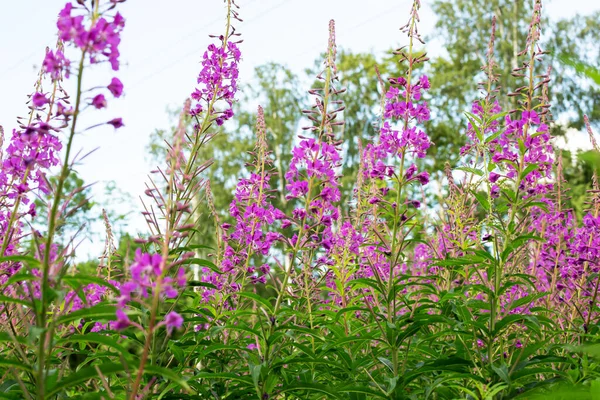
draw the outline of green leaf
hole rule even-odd
[[[238,296],[248,298],[253,300],[259,303],[264,307],[271,312],[273,312],[274,308],[268,300],[254,293],[248,292],[240,292],[235,294],[238,295]]]
[[[503,131],[500,129],[499,129],[491,135],[486,138],[485,141],[486,144],[492,141],[501,135]]]
[[[105,364],[89,366],[81,369],[74,373],[69,375],[49,388],[47,398],[57,395],[67,389],[86,382],[92,379],[100,377],[99,371],[105,377],[121,372],[125,371],[125,366],[121,363],[105,363]],[[145,374],[159,376],[176,383],[188,392],[192,391],[185,379],[173,371],[169,369],[153,365],[146,365],[143,372]]]
[[[13,256],[4,256],[0,257],[0,263],[8,262],[12,262],[16,263],[21,262],[27,264],[29,267],[34,268],[38,268],[42,267],[40,261],[33,257],[24,255],[15,255]]]
[[[208,260],[197,258],[192,258],[184,260],[180,263],[186,265],[188,264],[193,265],[197,265],[202,267],[206,267],[210,269],[214,272],[218,274],[223,274],[223,273],[215,264]]]
[[[536,164],[529,164],[521,173],[519,179],[521,180],[525,179],[525,178],[527,175],[535,170],[536,170],[540,167]]]
[[[509,384],[510,384],[510,379],[507,366],[503,364],[499,367],[492,365],[492,368],[495,373],[505,382]]]
[[[193,377],[196,379],[205,379],[226,380],[237,381],[248,384],[250,387],[254,387],[251,377],[244,375],[240,375],[233,373],[218,373],[204,372],[200,372]]]
[[[482,170],[470,167],[466,167],[462,166],[464,167],[458,167],[454,169],[467,172],[469,172],[478,176],[483,176],[484,174],[484,172]]]
[[[479,203],[487,213],[490,209],[490,204],[488,200],[488,196],[487,193],[476,191],[472,191],[472,193]]]
[[[600,172],[600,152],[594,150],[591,150],[580,153],[578,157],[587,164],[594,169],[597,173]]]
[[[480,127],[481,121],[479,117],[474,114],[468,112],[464,112],[465,115],[471,124],[471,125],[475,132],[479,141],[479,142],[483,142],[484,138]]]
[[[293,392],[301,391],[316,392],[326,394],[328,399],[337,399],[341,398],[339,395],[337,390],[327,386],[315,383],[309,382],[302,382],[295,384],[287,385],[282,389],[280,393]]]
[[[0,367],[11,367],[25,371],[29,372],[33,372],[31,368],[21,361],[8,359],[0,358]]]
[[[29,281],[34,281],[39,279],[39,278],[27,272],[20,272],[10,277],[1,287],[4,288],[14,283],[19,283]]]
[[[58,318],[56,321],[57,324],[64,324],[81,319],[91,320],[98,319],[103,319],[116,320],[116,312],[117,308],[115,306],[102,304],[97,305],[68,313]]]
[[[56,344],[59,345],[66,343],[96,343],[100,344],[105,345],[116,350],[120,353],[125,356],[128,354],[128,351],[115,340],[108,335],[90,332],[86,334],[77,334],[62,338],[56,341]]]
[[[514,251],[520,248],[524,245],[531,241],[544,241],[541,237],[534,235],[529,234],[527,235],[523,235],[516,238],[509,243],[504,251],[502,252],[501,257],[502,260],[505,261],[507,260],[509,255]]]
[[[32,303],[25,300],[12,298],[4,295],[0,295],[0,303],[10,303],[19,304],[32,308],[34,308]]]
[[[551,292],[545,292],[541,293],[535,293],[516,300],[510,304],[509,309],[510,310],[512,310],[521,306],[524,305],[528,304],[537,300],[544,297],[550,293]]]
[[[356,393],[369,395],[369,399],[374,397],[385,398],[389,397],[383,393],[379,391],[374,390],[364,386],[359,386],[349,385],[351,386],[336,387],[336,391],[340,393]]]
[[[600,69],[591,65],[563,54],[559,56],[559,60],[564,64],[572,68],[580,75],[582,75],[590,79],[597,84],[600,85]]]
[[[479,264],[485,261],[485,258],[477,255],[465,255],[465,256],[453,258],[449,258],[441,260],[434,261],[435,265],[444,267],[451,266],[459,266],[472,265]]]
[[[105,279],[90,275],[79,274],[71,276],[65,276],[62,280],[74,289],[77,289],[78,287],[85,286],[89,284],[95,284],[106,287],[110,289],[115,293],[120,293],[118,289],[114,285],[110,283]]]
[[[193,391],[187,382],[182,376],[171,369],[158,366],[154,365],[146,365],[144,369],[144,374],[154,375],[165,378],[170,381],[178,384],[182,388],[188,392],[193,392]]]
[[[99,372],[105,377],[125,370],[125,366],[121,363],[106,363],[100,365],[90,366],[83,368],[59,381],[54,385],[48,388],[48,392],[46,394],[47,398],[51,398],[56,395],[67,389],[95,378],[100,377]]]

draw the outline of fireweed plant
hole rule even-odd
[[[119,43],[125,20],[118,11],[119,0],[68,2],[58,15],[58,45],[46,51],[34,91],[27,99],[29,114],[2,142],[0,178],[0,377],[0,397],[10,399],[96,398],[101,399],[326,399],[498,399],[560,396],[563,384],[589,398],[600,373],[589,345],[598,342],[600,279],[600,184],[595,174],[588,209],[581,221],[567,207],[562,161],[552,149],[550,103],[551,71],[544,68],[540,45],[542,2],[535,0],[527,41],[519,55],[521,65],[512,72],[518,87],[506,95],[518,98],[517,109],[502,111],[494,58],[495,20],[491,20],[491,36],[480,86],[482,95],[465,114],[465,144],[460,165],[446,167],[442,200],[432,197],[426,152],[433,144],[427,135],[429,78],[425,75],[427,58],[418,29],[420,0],[414,0],[407,23],[401,30],[408,43],[396,51],[400,73],[384,81],[378,74],[382,91],[377,135],[361,145],[361,160],[348,213],[342,214],[339,180],[344,173],[341,155],[345,89],[340,87],[336,62],[335,23],[330,21],[327,51],[317,86],[309,91],[315,103],[302,113],[310,123],[297,138],[285,176],[289,214],[273,206],[275,173],[262,107],[257,108],[255,144],[246,176],[240,177],[229,210],[232,223],[225,223],[212,202],[210,183],[202,176],[213,160],[202,160],[203,148],[214,136],[216,129],[234,117],[241,43],[232,23],[241,21],[235,1],[225,0],[226,25],[202,55],[197,84],[185,102],[173,138],[166,146],[165,163],[149,176],[142,212],[148,223],[148,234],[137,240],[139,247],[130,261],[117,255],[109,220],[104,216],[107,234],[96,275],[82,274],[72,257],[75,240],[60,229],[77,207],[64,185],[78,159],[73,153],[78,133],[95,127],[81,127],[79,116],[107,106],[124,91],[120,79],[91,84],[85,79],[87,69],[119,70]],[[207,259],[199,258],[203,245],[197,229],[202,212],[214,216],[215,247]],[[31,220],[39,211],[48,217],[43,229],[32,226]],[[67,78],[77,81],[72,97],[62,87]],[[585,122],[595,151],[600,151],[587,117]],[[105,123],[118,130],[124,122],[116,117]],[[34,199],[43,199],[44,210],[36,210]]]

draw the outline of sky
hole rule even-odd
[[[210,41],[208,34],[219,34],[224,30],[224,0],[129,0],[118,8],[127,21],[120,44],[122,68],[115,73],[102,66],[84,76],[84,86],[108,84],[113,76],[117,76],[125,86],[123,98],[110,100],[107,110],[88,112],[82,116],[82,126],[90,126],[117,117],[122,117],[126,126],[117,131],[107,126],[86,131],[75,138],[75,149],[84,153],[95,150],[76,168],[86,183],[92,183],[96,201],[111,208],[113,199],[102,194],[109,181],[115,181],[117,188],[131,196],[134,208],[138,206],[148,172],[154,167],[148,161],[145,149],[151,132],[157,128],[168,128],[171,122],[166,108],[178,108],[194,89],[202,54]],[[240,46],[243,54],[240,69],[240,83],[249,81],[256,66],[271,61],[284,64],[299,74],[326,49],[328,34],[328,20],[336,19],[336,37],[338,46],[354,51],[370,51],[381,53],[401,43],[402,37],[398,29],[406,23],[412,0],[237,0],[243,22],[235,24],[244,41]],[[0,0],[0,123],[8,134],[17,126],[15,117],[27,114],[25,102],[33,87],[46,46],[54,46],[56,39],[56,15],[64,6],[65,0]],[[600,9],[600,0],[551,0],[544,3],[544,13],[552,19],[590,13]],[[431,0],[422,0],[420,32],[426,36],[432,32],[435,20],[430,8]],[[143,219],[135,212],[130,220],[131,231],[143,230]],[[442,48],[434,43],[427,51],[433,58]]]

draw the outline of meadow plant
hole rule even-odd
[[[597,387],[600,370],[593,358],[599,333],[600,249],[600,187],[595,174],[588,209],[581,220],[567,206],[563,162],[552,147],[550,106],[551,70],[544,67],[541,47],[542,1],[535,0],[527,39],[513,74],[519,86],[506,95],[498,85],[495,51],[496,19],[490,20],[491,34],[480,87],[482,95],[466,113],[460,165],[447,164],[443,178],[431,182],[427,152],[434,145],[426,132],[430,118],[426,56],[418,29],[420,0],[413,0],[407,24],[400,29],[408,44],[395,51],[399,72],[384,82],[379,73],[381,103],[375,136],[361,143],[359,167],[350,204],[343,208],[341,193],[344,95],[338,76],[335,22],[331,20],[323,67],[310,91],[314,105],[301,112],[310,123],[298,136],[284,177],[285,193],[274,190],[276,156],[269,149],[264,111],[258,107],[252,160],[238,181],[226,220],[215,207],[205,173],[214,160],[203,160],[203,148],[235,115],[242,42],[232,23],[241,21],[235,0],[225,0],[225,30],[204,51],[196,86],[184,103],[172,139],[166,144],[164,162],[149,177],[142,206],[148,227],[131,262],[117,254],[109,219],[105,213],[106,243],[96,275],[85,274],[72,256],[74,239],[60,229],[76,207],[64,186],[78,159],[72,151],[78,133],[95,127],[81,128],[79,115],[106,107],[125,90],[120,80],[90,84],[83,77],[88,68],[119,70],[119,42],[126,22],[117,9],[122,0],[82,0],[66,4],[57,17],[57,47],[46,51],[34,91],[27,99],[29,113],[2,143],[0,178],[0,286],[0,397],[10,399],[145,399],[239,398],[274,399],[470,399],[547,398],[560,395],[563,384],[586,395]],[[198,225],[203,212],[214,219],[215,246],[205,258]],[[71,99],[63,88],[64,79],[76,79],[76,91]],[[502,96],[516,97],[516,109],[501,110]],[[48,217],[42,230],[30,221],[41,211]],[[586,116],[586,126],[595,151],[600,151]],[[121,117],[104,122],[118,129],[124,125]],[[444,195],[437,200],[430,191],[436,184]],[[277,198],[286,198],[287,210],[274,205]],[[37,210],[33,199],[43,199],[43,210]]]

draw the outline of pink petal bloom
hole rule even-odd
[[[500,195],[500,187],[497,185],[493,185],[491,188],[491,192],[490,194],[492,198],[498,198]]]
[[[56,52],[51,51],[47,52],[45,58],[43,62],[43,66],[44,72],[50,74],[51,78],[55,81],[59,79],[62,73],[64,72],[65,78],[69,78],[69,69],[70,61],[66,59],[62,51],[56,49]]]
[[[522,120],[521,120],[523,124],[532,124],[539,125],[540,123],[540,119],[538,115],[535,111],[524,111],[522,114]]]
[[[124,28],[125,24],[125,20],[119,12],[117,12],[114,17],[113,24],[116,27],[120,29]]]
[[[179,329],[182,327],[183,323],[183,318],[177,313],[173,311],[172,311],[165,316],[165,322],[167,327],[167,331],[169,335],[171,334],[173,329]]]
[[[122,123],[122,118],[115,118],[111,120],[106,123],[111,125],[116,129],[118,129],[124,126],[123,121]]]
[[[44,94],[37,92],[32,96],[32,102],[35,107],[41,107],[48,103],[49,101]]]
[[[430,83],[427,76],[426,75],[422,75],[420,78],[420,85],[426,90],[430,88]]]
[[[429,183],[429,173],[426,171],[422,171],[424,172],[419,173],[416,177],[422,185],[425,185]]]
[[[172,299],[177,297],[179,293],[178,292],[172,285],[172,281],[174,281],[169,277],[165,277],[163,284],[162,291],[163,295],[167,298],[168,298]]]
[[[495,183],[500,177],[500,175],[494,172],[491,172],[489,176],[489,179],[491,183]]]
[[[123,310],[119,309],[116,312],[117,320],[113,322],[113,328],[117,330],[122,330],[128,327],[131,323],[128,317]]]
[[[178,270],[177,279],[176,281],[179,286],[185,286],[186,284],[186,280],[185,269],[183,268],[181,268]]]
[[[107,87],[112,94],[116,98],[120,97],[123,91],[123,85],[121,81],[117,78],[115,77],[116,78],[112,78],[111,82]]]
[[[107,102],[105,96],[102,94],[97,94],[93,99],[91,104],[96,108],[99,109],[105,108],[107,106]]]

